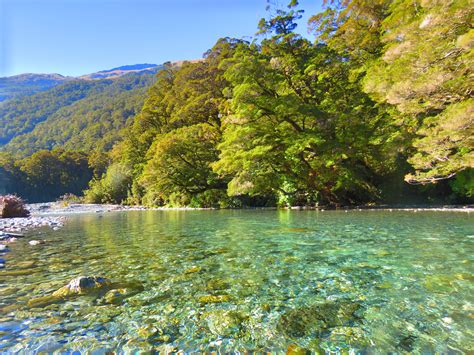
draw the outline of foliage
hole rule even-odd
[[[361,79],[365,90],[377,101],[388,103],[398,110],[392,119],[395,123],[412,133],[412,138],[406,144],[411,154],[409,161],[415,169],[414,173],[408,174],[405,179],[411,183],[429,183],[452,177],[463,170],[474,167],[473,139],[473,102],[472,98],[473,34],[472,25],[473,8],[468,0],[439,1],[409,0],[392,1],[384,0],[371,1],[363,0],[332,2],[325,14],[313,17],[313,25],[331,47],[345,53],[359,63],[358,71],[365,74]]]
[[[30,213],[27,209],[24,201],[20,198],[14,195],[6,195],[4,196],[0,196],[0,218],[28,217]]]
[[[112,164],[108,169],[105,175],[100,179],[95,179],[91,180],[89,188],[85,193],[85,201],[89,203],[113,203],[118,204],[126,201],[130,193],[132,181],[131,176],[131,172],[124,164]]]
[[[59,147],[69,150],[78,150],[89,152],[94,150],[107,151],[120,139],[121,130],[132,122],[132,117],[140,111],[146,90],[153,82],[154,78],[152,74],[132,74],[113,80],[81,81],[69,82],[42,93],[31,96],[9,101],[0,108],[0,115],[6,123],[0,131],[0,144],[7,144],[3,149],[17,155],[26,156],[43,149],[52,149]]]
[[[78,152],[70,152],[57,149],[52,151],[40,151],[22,160],[18,160],[4,153],[0,156],[0,166],[3,172],[4,179],[2,184],[4,192],[11,193],[15,193],[26,198],[31,202],[38,202],[51,201],[67,193],[72,193],[78,195],[82,194],[82,190],[87,187],[88,183],[92,177],[92,171],[88,165],[88,158],[86,154]]]
[[[390,163],[395,157],[387,151],[397,134],[386,122],[386,117],[362,91],[358,83],[352,83],[349,79],[350,64],[325,45],[314,45],[293,33],[282,34],[277,23],[273,22],[275,27],[266,27],[276,32],[276,36],[262,42],[261,46],[241,46],[233,58],[227,62],[226,78],[233,84],[232,114],[227,117],[223,142],[219,147],[221,151],[220,161],[213,165],[219,173],[233,175],[228,191],[232,195],[278,192],[282,204],[353,203],[377,197],[377,188],[370,182],[375,173],[393,168]]]
[[[472,43],[472,8],[467,0],[434,1],[418,0],[327,0],[323,11],[310,19],[310,26],[316,36],[314,44],[296,33],[296,23],[303,16],[296,0],[291,0],[286,9],[269,7],[271,15],[259,23],[259,37],[251,43],[229,38],[220,39],[202,60],[175,66],[168,63],[155,79],[146,75],[130,75],[119,79],[82,83],[71,82],[31,97],[7,102],[0,110],[5,125],[0,129],[0,137],[6,145],[0,156],[0,192],[11,191],[38,200],[85,188],[90,180],[85,196],[88,202],[205,207],[240,207],[250,205],[336,205],[380,202],[470,202],[473,197],[473,154]],[[426,186],[410,186],[403,177],[411,184],[439,183]]]

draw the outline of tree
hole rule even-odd
[[[392,105],[397,109],[391,111],[394,123],[407,132],[405,146],[415,172],[407,175],[406,180],[411,183],[430,183],[453,177],[460,172],[474,167],[473,142],[473,110],[471,69],[473,65],[473,32],[471,24],[473,9],[468,0],[439,1],[407,0],[394,1],[380,0],[375,1],[357,0],[332,2],[324,14],[313,17],[312,22],[322,40],[331,47],[358,63],[358,68],[355,72],[362,81],[364,89],[376,101]]]
[[[215,174],[209,164],[216,161],[218,157],[216,146],[220,139],[220,134],[217,128],[205,123],[177,129],[158,137],[148,153],[150,156],[144,170],[141,180],[147,191],[145,199],[149,201],[169,203],[169,196],[185,195],[189,199],[208,190],[225,189],[226,183]]]
[[[282,202],[297,203],[353,203],[377,197],[377,188],[370,182],[375,174],[391,168],[391,161],[396,158],[389,153],[390,142],[397,134],[387,123],[387,117],[362,91],[359,84],[349,81],[351,63],[324,44],[312,44],[291,31],[281,29],[295,28],[290,24],[300,16],[292,9],[287,13],[278,12],[278,17],[265,22],[265,31],[273,31],[275,35],[262,41],[261,45],[241,45],[232,59],[227,62],[226,78],[233,85],[232,114],[226,117],[224,139],[219,148],[222,152],[219,161],[213,165],[216,171],[232,177],[229,187],[229,194],[255,194],[272,191],[280,194]]]

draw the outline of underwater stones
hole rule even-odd
[[[332,329],[331,334],[329,337],[330,341],[335,343],[350,344],[356,344],[360,345],[365,346],[369,344],[368,340],[365,336],[364,332],[361,328],[357,327],[337,327]]]
[[[194,266],[188,269],[183,273],[187,274],[197,273],[199,272],[203,269],[202,268],[198,266]]]
[[[222,303],[231,301],[231,296],[229,295],[207,295],[203,296],[200,296],[198,299],[199,303],[203,304],[218,303]]]
[[[424,284],[425,288],[432,292],[437,293],[446,293],[453,292],[455,289],[453,283],[454,279],[447,275],[430,275],[426,277]]]
[[[287,349],[286,354],[289,355],[308,355],[312,352],[295,344],[290,344]]]
[[[24,276],[33,274],[38,270],[36,269],[24,269],[22,270],[12,270],[2,271],[0,272],[0,276]]]
[[[379,250],[381,251],[377,251],[375,254],[376,257],[383,257],[391,255],[391,253],[389,251],[385,250]]]
[[[31,240],[30,242],[29,240],[29,245],[34,246],[41,245],[47,243],[43,240]]]
[[[72,280],[65,286],[64,286],[53,293],[53,297],[69,297],[67,296],[82,294],[98,290],[108,286],[112,283],[108,279],[101,277],[91,277],[81,276]]]
[[[61,299],[62,298],[51,295],[46,296],[32,299],[27,302],[27,306],[30,308],[42,308],[52,304],[57,303],[61,301]]]
[[[248,318],[245,314],[232,310],[228,311],[222,310],[217,310],[215,311],[207,312],[202,315],[202,319],[206,322],[209,330],[212,334],[219,336],[230,336],[234,334],[239,333],[242,329],[242,323]]]
[[[229,284],[225,281],[221,279],[211,279],[213,280],[209,280],[206,284],[206,289],[209,291],[215,291],[224,290],[229,288]]]
[[[289,310],[281,316],[278,325],[278,330],[291,337],[299,338],[311,333],[318,333],[326,329],[342,326],[349,326],[361,319],[356,313],[362,307],[359,303],[346,301],[337,301],[333,302],[327,302]]]
[[[104,302],[108,304],[118,304],[122,303],[125,299],[134,295],[135,295],[142,291],[138,289],[128,288],[121,288],[117,289],[113,289],[107,292],[104,297]]]
[[[23,261],[21,262],[17,262],[16,261],[15,266],[21,269],[28,269],[36,267],[36,262],[34,261]]]

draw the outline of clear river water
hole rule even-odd
[[[226,210],[222,211],[133,211],[69,216],[64,227],[56,231],[44,229],[10,245],[10,252],[3,255],[7,267],[0,271],[0,352],[42,351],[49,352],[93,351],[101,352],[170,351],[199,352],[283,352],[302,354],[306,352],[367,353],[474,353],[474,214],[456,212],[324,211]],[[52,293],[80,275],[107,277],[114,285],[64,298],[51,298]],[[32,239],[45,239],[47,244],[32,246],[27,242]]]

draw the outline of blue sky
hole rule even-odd
[[[154,63],[159,64],[167,61],[198,58],[215,43],[218,38],[227,36],[240,38],[254,36],[259,19],[266,16],[266,0],[0,0],[0,77],[25,73],[56,73],[75,76],[123,65],[142,63]],[[306,23],[307,18],[320,10],[321,0],[300,0],[300,6],[307,12],[298,30],[307,36]],[[284,6],[288,1],[280,0]]]

